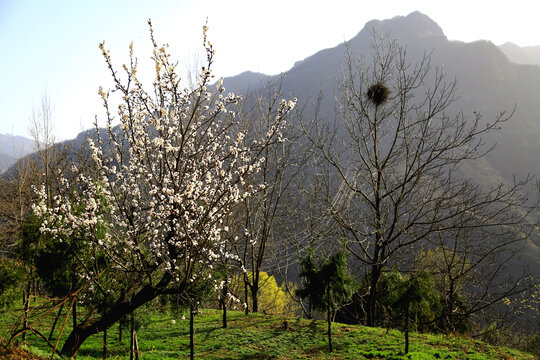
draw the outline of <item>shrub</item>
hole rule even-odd
[[[18,298],[21,286],[25,279],[25,272],[23,266],[18,262],[12,259],[7,258],[3,258],[0,264],[0,309],[11,304]]]
[[[298,305],[287,292],[284,286],[279,286],[275,278],[262,270],[260,273],[259,302],[259,312],[274,315],[282,315],[286,317],[290,317],[295,316],[298,312]],[[240,306],[239,302],[234,300],[244,297],[244,289],[243,278],[244,274],[238,274],[233,276],[229,285],[230,292],[234,295],[229,302],[229,307],[233,309],[239,308]],[[252,272],[247,271],[246,275],[251,278],[253,276]],[[251,291],[248,286],[248,298],[251,298]]]

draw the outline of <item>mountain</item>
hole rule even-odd
[[[503,124],[500,131],[491,132],[482,139],[488,146],[496,145],[493,151],[480,161],[465,164],[459,169],[465,176],[486,187],[502,181],[513,183],[514,177],[521,179],[530,175],[540,175],[540,163],[537,159],[540,155],[540,66],[519,64],[510,60],[503,50],[489,41],[482,40],[469,43],[448,40],[440,26],[427,16],[417,11],[406,16],[400,16],[385,20],[375,20],[368,22],[358,34],[345,44],[340,44],[333,48],[323,50],[298,62],[285,73],[281,81],[281,74],[264,78],[262,74],[246,73],[224,80],[224,85],[236,92],[253,91],[260,82],[282,82],[282,96],[290,94],[299,99],[297,107],[302,108],[308,103],[303,116],[310,116],[310,103],[314,105],[319,94],[323,94],[318,115],[320,119],[333,119],[335,112],[336,80],[340,75],[340,69],[345,63],[345,56],[348,51],[354,56],[365,56],[369,59],[373,34],[388,34],[406,48],[408,60],[414,64],[425,52],[431,55],[432,68],[439,67],[445,71],[449,80],[457,79],[458,83],[456,112],[460,111],[471,120],[476,112],[482,114],[482,121],[491,122],[502,111],[513,114],[510,120]],[[535,239],[526,252],[524,261],[540,271],[540,239]],[[534,201],[536,195],[531,187],[530,199]]]
[[[427,16],[419,12],[414,12],[406,16],[400,16],[385,20],[375,20],[368,22],[360,32],[346,44],[340,44],[333,48],[323,50],[297,63],[285,73],[282,89],[299,99],[299,105],[316,98],[321,92],[323,96],[319,114],[320,118],[332,118],[334,114],[334,102],[336,94],[336,81],[344,64],[347,49],[354,56],[365,54],[369,56],[373,35],[386,33],[406,47],[409,60],[413,62],[427,52],[431,54],[432,67],[442,67],[450,80],[456,78],[458,82],[457,94],[459,98],[457,111],[461,110],[472,119],[474,112],[482,113],[484,121],[492,121],[500,111],[515,112],[510,121],[504,124],[502,129],[487,140],[490,144],[497,143],[497,147],[486,158],[480,168],[470,168],[470,175],[487,181],[491,178],[502,178],[512,182],[514,174],[522,178],[530,174],[540,174],[540,162],[530,160],[540,155],[540,66],[516,64],[509,59],[502,50],[491,42],[482,40],[470,43],[448,40],[440,26]],[[225,86],[236,92],[256,89],[262,82],[279,81],[280,75],[268,76],[252,73],[244,73],[224,80]]]
[[[515,63],[520,64],[540,65],[540,45],[536,46],[531,46],[521,47],[511,42],[507,42],[499,46],[499,47],[508,58],[511,61]]]
[[[34,151],[35,144],[34,140],[20,136],[16,136],[8,134],[0,134],[0,153],[2,153],[14,157],[20,157],[30,153]]]
[[[34,151],[34,140],[29,139],[21,136],[15,136],[7,134],[0,134],[0,173],[7,169],[15,163],[16,159],[24,156]]]

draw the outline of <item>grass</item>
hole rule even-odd
[[[247,316],[240,312],[228,311],[228,329],[221,328],[221,312],[214,310],[203,310],[195,319],[195,357],[199,359],[456,359],[512,359],[519,360],[534,359],[534,356],[510,349],[491,346],[479,341],[457,337],[448,337],[430,334],[411,334],[410,354],[403,355],[404,337],[400,331],[365,327],[333,323],[334,352],[328,354],[326,327],[326,322],[301,319],[291,319],[284,327],[284,319],[260,314],[251,314]],[[169,314],[155,312],[149,314],[149,321],[138,332],[139,346],[144,360],[184,359],[189,357],[189,321],[180,319]],[[129,359],[129,332],[125,330],[122,343],[118,341],[118,324],[108,331],[109,359]],[[88,339],[80,349],[77,359],[102,359],[102,333]],[[27,338],[25,347],[34,354],[50,358],[51,351],[43,341],[30,334]],[[13,310],[0,312],[0,337],[7,333],[19,314]],[[45,319],[41,328],[44,334],[48,334],[49,319]]]

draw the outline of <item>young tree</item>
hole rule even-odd
[[[99,309],[88,309],[94,316],[87,316],[72,330],[60,351],[67,356],[74,356],[83,342],[91,335],[105,330],[123,317],[162,294],[181,294],[198,280],[198,275],[222,258],[233,257],[221,234],[227,230],[223,222],[235,204],[259,190],[259,183],[245,184],[259,169],[263,150],[274,142],[281,141],[282,120],[295,102],[282,100],[267,132],[247,144],[243,140],[249,136],[235,117],[234,106],[241,100],[237,95],[226,94],[222,82],[218,80],[214,91],[210,89],[214,51],[206,36],[208,26],[203,27],[203,42],[207,57],[194,89],[182,88],[175,64],[171,59],[166,46],[158,46],[149,21],[155,69],[155,78],[151,89],[146,89],[137,77],[138,64],[130,45],[130,63],[123,66],[124,72],[117,71],[104,44],[100,46],[114,83],[113,93],[99,89],[107,115],[106,131],[102,132],[96,127],[96,140],[88,139],[96,171],[77,174],[77,187],[63,180],[59,195],[54,198],[51,207],[47,207],[45,187],[40,191],[40,202],[35,205],[35,212],[44,219],[43,232],[61,241],[73,237],[83,239],[88,249],[94,249],[104,256],[103,261],[81,272],[86,284],[82,296],[91,297],[101,291],[97,278],[106,277],[109,281],[107,295],[109,306]],[[114,112],[109,98],[118,94],[118,107]],[[119,121],[120,125],[113,128],[114,121]]]
[[[278,246],[279,230],[280,223],[287,221],[284,214],[287,198],[291,191],[292,185],[304,165],[303,154],[298,147],[297,141],[300,134],[297,127],[294,123],[295,118],[289,116],[282,130],[286,140],[267,146],[261,155],[262,162],[260,171],[245,182],[264,183],[264,188],[254,196],[244,199],[237,210],[236,222],[232,226],[237,230],[239,240],[236,247],[236,252],[242,261],[242,265],[250,272],[251,276],[244,272],[246,313],[250,310],[247,294],[251,294],[251,311],[256,312],[260,311],[259,300],[261,281],[261,272],[272,270],[273,264],[268,264],[267,257],[269,250]],[[238,114],[240,120],[252,133],[253,137],[261,137],[273,126],[273,122],[280,109],[280,96],[283,78],[276,84],[269,82],[262,90],[254,94],[247,94],[246,101]]]
[[[29,131],[35,143],[36,154],[39,160],[41,170],[46,193],[48,197],[48,202],[51,199],[53,176],[57,153],[55,143],[53,112],[53,108],[49,96],[45,93],[41,98],[41,106],[37,109],[33,109],[30,121]]]
[[[19,155],[14,165],[9,168],[0,178],[0,223],[2,228],[0,232],[0,257],[7,256],[16,259],[18,266],[23,266],[26,274],[24,278],[25,284],[19,284],[18,288],[22,291],[22,327],[27,329],[28,323],[30,295],[39,289],[39,280],[35,272],[34,256],[39,246],[39,238],[30,238],[25,235],[24,229],[32,212],[32,204],[36,197],[33,187],[41,183],[46,183],[49,194],[54,181],[50,176],[50,170],[58,164],[54,156],[55,150],[53,132],[53,122],[52,111],[49,98],[45,93],[41,99],[41,107],[32,110],[30,132],[35,141],[34,153],[22,157],[23,151],[19,148]],[[22,332],[23,342],[26,338],[26,332]]]
[[[39,168],[38,163],[30,156],[22,156],[22,152],[21,155],[16,161],[14,165],[0,176],[0,223],[1,227],[0,236],[1,255],[5,255],[12,256],[15,250],[16,240],[19,236],[25,219],[31,211],[31,205],[36,196],[32,190],[32,186],[38,185],[40,181]]]
[[[441,68],[432,68],[429,54],[425,54],[416,62],[409,62],[406,49],[396,42],[382,38],[373,40],[371,60],[356,59],[349,53],[339,85],[339,102],[335,128],[337,132],[326,134],[332,126],[320,127],[308,135],[316,152],[324,161],[335,186],[328,191],[315,194],[325,205],[326,212],[348,239],[347,248],[358,261],[364,264],[370,279],[366,319],[367,324],[374,325],[377,319],[376,308],[378,283],[384,268],[401,253],[442,234],[443,238],[456,229],[483,228],[483,241],[487,243],[500,236],[522,240],[518,227],[523,224],[527,211],[514,211],[524,203],[520,193],[523,183],[508,186],[504,184],[484,189],[459,173],[460,164],[482,158],[490,149],[485,146],[482,136],[497,128],[512,115],[502,113],[489,123],[483,123],[479,114],[475,113],[471,119],[456,108],[456,81],[447,81]]]
[[[212,280],[212,272],[215,276],[217,271],[211,271],[211,269],[201,270],[204,271],[204,276],[194,283],[182,293],[174,296],[170,296],[161,300],[168,300],[172,308],[173,313],[178,314],[181,312],[189,311],[189,337],[190,359],[194,359],[195,349],[195,330],[194,325],[195,321],[195,317],[199,312],[199,306],[215,296],[215,291]]]
[[[18,296],[20,287],[24,280],[25,274],[23,266],[15,260],[8,258],[2,258],[0,265],[0,308],[11,305]]]
[[[326,316],[328,328],[328,336],[329,352],[333,351],[332,339],[331,324],[339,307],[350,299],[355,290],[355,283],[354,278],[349,275],[346,257],[344,250],[333,255],[328,259],[317,263],[314,258],[314,253],[312,249],[309,249],[305,257],[300,260],[301,271],[299,275],[305,279],[303,287],[297,290],[297,295],[303,298],[307,298],[313,308],[326,312]]]
[[[421,313],[436,313],[439,307],[440,302],[440,298],[433,284],[432,278],[430,274],[426,272],[418,272],[410,275],[406,280],[403,285],[402,291],[397,301],[397,306],[401,309],[404,314],[405,346],[405,354],[409,353],[409,336],[411,313],[411,307],[414,307],[422,309]],[[417,308],[415,312],[419,312]]]

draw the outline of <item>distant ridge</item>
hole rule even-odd
[[[30,153],[34,151],[34,140],[21,136],[16,136],[9,134],[0,134],[0,152],[14,157],[23,156]]]
[[[23,157],[33,152],[35,147],[34,140],[30,139],[20,136],[15,136],[8,134],[0,134],[0,173],[4,171],[13,165],[18,158]]]
[[[507,42],[499,46],[499,47],[504,53],[508,58],[511,61],[517,64],[521,64],[540,65],[540,45],[534,46],[529,46],[521,47],[511,42]]]

